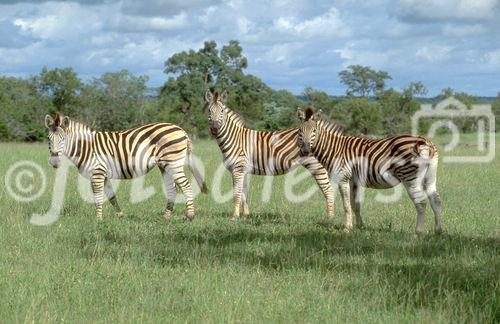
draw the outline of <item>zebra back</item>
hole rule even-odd
[[[104,166],[110,178],[133,178],[144,174],[156,165],[165,166],[177,163],[184,163],[188,146],[188,137],[184,130],[176,125],[168,123],[153,123],[119,131],[95,131],[85,124],[71,120],[66,132],[68,141],[66,154],[77,166],[81,171],[91,172],[96,166]]]
[[[337,128],[326,121],[317,121],[317,141],[312,149],[312,153],[329,172],[337,174],[343,177],[350,177],[354,176],[369,187],[384,187],[386,183],[385,173],[389,171],[401,181],[408,181],[414,179],[421,163],[428,163],[430,159],[437,159],[438,152],[436,146],[430,141],[420,136],[404,135],[394,135],[383,138],[371,138],[364,136],[349,136],[339,133]]]
[[[224,106],[223,108],[226,115],[223,126],[213,135],[217,141],[223,155],[224,162],[227,168],[231,170],[244,164],[250,173],[264,175],[276,175],[286,173],[291,167],[295,165],[300,152],[297,146],[298,127],[279,131],[260,131],[247,128],[241,115]]]

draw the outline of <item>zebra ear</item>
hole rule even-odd
[[[304,112],[305,114],[305,120],[307,121],[311,119],[312,117],[314,120],[313,115],[314,117],[314,112],[312,108],[308,107],[309,108],[306,108]]]
[[[213,95],[210,90],[207,90],[205,94],[205,100],[207,103],[212,102],[213,98]]]
[[[61,119],[60,126],[62,128],[67,128],[69,125],[70,120],[69,117],[65,116]]]
[[[316,120],[321,120],[323,117],[323,111],[321,108],[315,115],[314,113],[313,119]]]
[[[217,102],[217,101],[219,97],[219,92],[217,91],[215,91],[213,97],[213,102]]]
[[[227,99],[228,95],[228,93],[226,89],[223,89],[225,90],[221,93],[220,100],[223,103],[225,103]]]
[[[297,115],[298,119],[302,122],[305,121],[306,116],[304,111],[300,108],[297,108]]]
[[[45,125],[47,128],[51,128],[54,124],[54,120],[51,116],[47,114],[45,117]]]

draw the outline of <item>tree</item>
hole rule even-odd
[[[423,83],[419,81],[417,82],[411,82],[407,87],[403,89],[403,94],[406,98],[411,99],[417,96],[423,96],[427,95],[427,89],[423,84]]]
[[[125,69],[118,72],[108,72],[93,80],[82,89],[81,101],[86,109],[81,113],[82,119],[91,123],[94,127],[104,130],[119,130],[128,128],[146,122],[146,117],[144,112],[146,85],[148,78],[147,76],[135,76]]]
[[[350,112],[344,110],[345,106],[339,105],[340,100],[329,95],[325,91],[316,90],[310,87],[306,87],[303,94],[308,104],[317,110],[321,109],[325,118],[338,124],[345,126],[349,125],[351,121],[351,116]]]
[[[411,83],[400,93],[392,89],[390,89],[385,91],[379,95],[378,102],[380,106],[382,117],[381,124],[382,122],[382,130],[384,134],[406,134],[411,132],[411,117],[419,110],[420,104],[413,96],[418,92],[423,91],[423,86],[416,86],[416,83]]]
[[[217,45],[215,41],[206,41],[203,47],[196,52],[192,50],[180,52],[173,55],[165,62],[165,67],[164,72],[168,74],[177,74],[181,75],[199,73],[207,89],[211,86],[215,84],[223,69],[223,64],[217,49]]]
[[[197,71],[183,74],[176,78],[170,77],[161,90],[156,115],[158,119],[165,120],[182,125],[186,131],[204,136],[208,136],[208,122],[205,114],[203,110],[204,104],[203,100],[205,89],[203,74]]]
[[[251,75],[246,75],[243,71],[247,66],[247,60],[243,55],[242,49],[238,41],[232,40],[218,52],[217,45],[214,41],[205,42],[203,47],[197,51],[191,51],[173,54],[165,63],[165,73],[172,75],[162,88],[160,95],[161,106],[166,112],[160,114],[180,123],[202,135],[208,135],[206,124],[206,113],[203,100],[205,91],[216,88],[228,90],[229,94],[227,105],[243,114],[250,124],[259,127],[263,127],[264,105],[265,98],[272,91],[261,80]]]
[[[342,83],[347,86],[346,94],[351,97],[356,96],[366,97],[371,94],[376,95],[383,91],[385,87],[385,81],[393,78],[385,71],[376,71],[367,66],[355,65],[350,65],[347,70],[340,71],[339,74]]]
[[[264,122],[259,127],[266,130],[275,130],[290,127],[298,124],[298,121],[296,113],[297,108],[305,106],[304,102],[287,90],[273,90],[269,89],[267,94],[264,98]]]
[[[228,45],[224,45],[220,53],[220,58],[222,63],[219,77],[218,78],[219,84],[223,87],[229,84],[233,81],[231,76],[235,73],[242,73],[243,69],[246,69],[248,65],[247,58],[242,55],[242,48],[237,40],[231,40]]]
[[[439,101],[443,100],[449,97],[454,95],[455,92],[453,88],[449,87],[446,88],[442,89],[440,95],[439,93],[438,97],[437,97]]]
[[[32,79],[28,80],[11,77],[0,77],[0,140],[5,141],[19,140],[24,141],[35,141],[43,139],[46,135],[46,131],[43,125],[43,119],[46,112],[54,109],[50,98],[44,97],[38,92],[37,88]]]
[[[79,94],[83,85],[76,73],[72,68],[57,68],[50,70],[46,67],[44,67],[39,75],[34,77],[33,81],[36,85],[40,93],[51,98],[53,105],[56,110],[65,114],[73,116],[79,109]]]
[[[247,58],[242,56],[242,48],[237,40],[230,40],[228,45],[224,45],[221,51],[220,56],[224,66],[234,71],[241,71],[247,68],[248,64]]]
[[[495,117],[495,132],[500,132],[500,91],[497,95],[496,100],[493,102],[492,107],[492,111]]]
[[[469,110],[472,105],[480,103],[474,96],[469,95],[464,92],[456,92],[450,87],[443,89],[441,93],[437,98],[440,101],[452,96],[464,104]],[[460,131],[466,133],[471,132],[475,132],[477,129],[478,121],[478,117],[466,117],[468,118],[461,117],[451,119],[456,126],[457,126]],[[449,107],[452,108],[457,108],[455,107]]]
[[[350,114],[350,120],[347,130],[348,133],[359,134],[357,133],[366,134],[378,134],[380,130],[382,117],[381,108],[378,102],[370,101],[366,98],[352,98],[350,99],[346,99],[340,102],[338,106],[339,111]]]

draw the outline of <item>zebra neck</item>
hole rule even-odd
[[[233,114],[228,114],[225,122],[216,136],[216,140],[221,148],[225,145],[230,144],[234,145],[234,139],[245,127],[241,125],[241,124],[236,118]]]
[[[331,124],[321,121],[318,126],[318,137],[341,138],[345,137],[345,136],[340,129],[340,127],[334,124]]]
[[[84,124],[72,121],[71,120],[66,133],[66,141],[65,155],[78,167],[82,166],[87,161],[92,157],[93,147],[93,141],[95,132],[88,126]]]
[[[323,121],[318,125],[317,140],[320,145],[316,145],[312,152],[315,154],[323,154],[320,152],[325,145],[329,148],[334,148],[333,152],[338,153],[338,152],[343,144],[346,137],[339,129],[336,125],[329,124]]]

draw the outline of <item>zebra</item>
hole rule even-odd
[[[207,193],[207,187],[200,173],[196,168],[191,158],[192,144],[186,132],[177,125],[166,123],[153,123],[121,131],[95,131],[86,125],[56,113],[55,118],[46,114],[45,125],[48,129],[49,150],[50,154],[49,164],[55,168],[60,166],[60,158],[63,154],[76,165],[80,174],[90,180],[95,200],[97,218],[102,220],[102,211],[105,194],[113,206],[118,216],[123,215],[111,185],[110,179],[129,179],[141,176],[145,174],[157,165],[161,171],[167,195],[167,205],[164,216],[168,220],[172,215],[176,193],[176,184],[186,197],[186,217],[191,221],[194,217],[194,200],[191,186],[184,173],[183,165],[187,157],[189,167],[202,191]]]
[[[208,111],[208,119],[210,131],[222,152],[224,165],[231,172],[233,181],[234,212],[231,220],[236,220],[240,215],[240,207],[242,203],[243,215],[246,219],[250,212],[248,205],[248,174],[263,175],[280,175],[288,172],[297,166],[302,165],[310,171],[323,193],[327,201],[327,213],[329,218],[333,218],[333,194],[327,171],[322,167],[314,157],[300,158],[297,143],[298,128],[287,129],[279,131],[259,131],[246,128],[243,118],[238,114],[224,105],[228,94],[225,90],[220,96],[216,90],[213,94],[208,90],[205,95],[205,107]]]
[[[442,232],[440,216],[441,210],[441,200],[436,188],[438,159],[438,150],[432,142],[420,136],[402,135],[394,135],[379,139],[356,136],[345,136],[340,126],[321,119],[320,112],[315,114],[311,108],[298,109],[297,113],[301,122],[298,138],[298,145],[303,156],[313,155],[329,171],[333,181],[339,185],[346,217],[346,230],[350,231],[352,227],[352,210],[354,210],[357,226],[362,227],[363,223],[360,212],[360,186],[380,189],[391,188],[402,182],[417,210],[416,234],[422,234],[424,230],[424,220],[426,204],[426,195],[429,200],[435,217],[434,233],[438,234]]]

